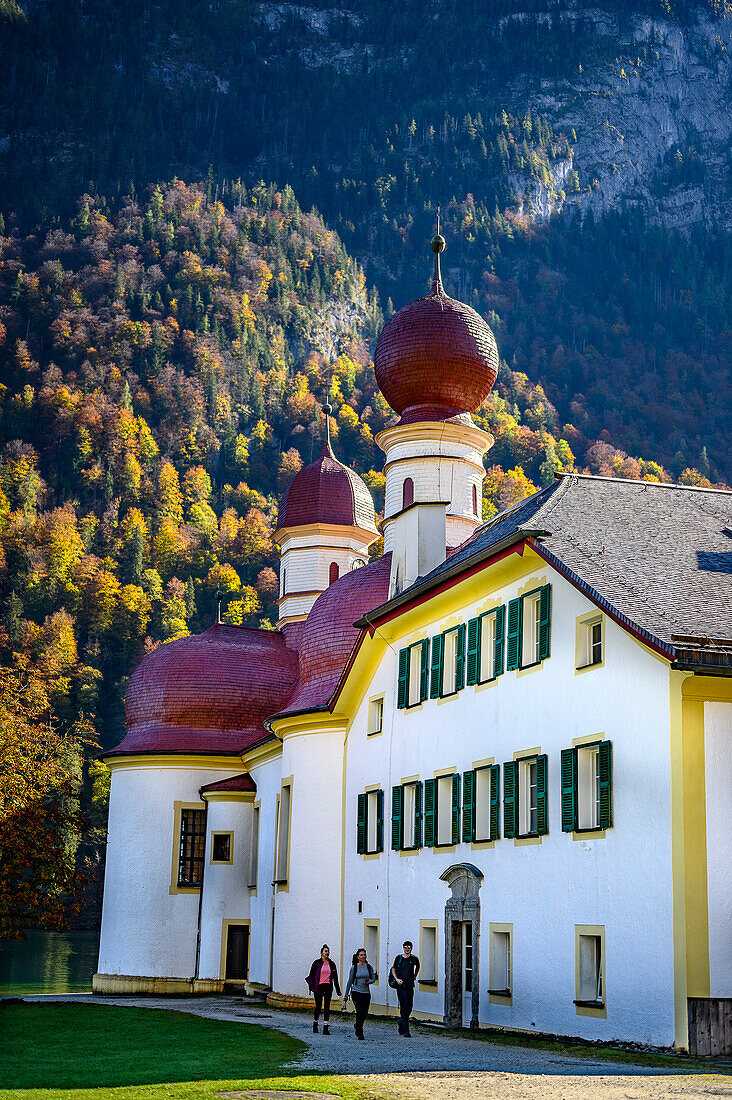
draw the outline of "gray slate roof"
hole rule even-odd
[[[485,524],[443,564],[417,583],[431,582],[458,563],[489,553],[491,547],[513,534],[541,530],[540,546],[587,588],[591,588],[618,613],[675,650],[678,659],[683,651],[700,648],[692,639],[708,639],[724,659],[712,662],[732,666],[732,492],[569,474]]]

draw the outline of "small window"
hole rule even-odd
[[[383,851],[383,814],[384,796],[382,790],[371,790],[358,796],[357,815],[357,854],[373,854]]]
[[[277,855],[275,881],[279,884],[286,883],[288,878],[291,806],[291,786],[288,782],[282,785],[279,802],[278,826],[277,831]]]
[[[578,668],[586,668],[602,664],[603,660],[603,616],[599,616],[578,624],[579,635],[578,640]]]
[[[424,646],[422,642],[412,645],[409,649],[409,679],[408,706],[418,705],[422,701],[424,697],[422,693],[422,673]]]
[[[282,569],[281,586],[281,595],[285,596],[287,590],[286,587],[286,569],[284,568]]]
[[[402,490],[402,508],[406,508],[414,503],[414,485],[411,476],[404,479]]]
[[[397,708],[412,707],[418,705],[427,698],[429,679],[428,675],[429,639],[424,639],[400,650],[399,654],[398,677]]]
[[[430,686],[430,696],[434,698],[451,696],[463,688],[465,681],[465,647],[466,629],[464,623],[449,629],[433,638],[432,647]]]
[[[507,930],[490,930],[490,957],[489,961],[490,973],[490,994],[502,996],[510,996],[512,976],[511,971],[511,932]]]
[[[378,974],[379,956],[379,923],[375,921],[364,921],[364,938],[363,942],[367,955],[367,960]],[[372,986],[379,985],[378,980],[371,983]]]
[[[495,672],[496,613],[482,615],[480,619],[480,659],[479,682],[486,682],[494,678]]]
[[[540,593],[536,593],[524,598],[523,605],[523,630],[521,667],[526,667],[539,662]]]
[[[519,835],[537,835],[537,814],[538,810],[537,793],[537,765],[536,758],[519,761]]]
[[[495,840],[498,835],[498,799],[499,769],[495,766],[486,766],[475,769],[475,813],[474,838],[476,842]]]
[[[550,656],[550,633],[551,585],[545,585],[541,588],[511,600],[508,605],[507,653],[506,664],[507,671],[532,667]]]
[[[181,825],[179,849],[178,882],[178,887],[200,887],[202,883],[205,841],[205,811],[197,809],[182,809],[181,814]]]
[[[506,838],[540,836],[548,833],[547,757],[544,753],[511,761],[504,763],[504,834]]]
[[[420,963],[419,982],[422,984],[426,983],[437,984],[437,923],[422,923],[420,934]]]
[[[586,934],[579,932],[577,939],[577,997],[575,1003],[587,1007],[604,1007],[604,979],[603,936],[599,934]]]
[[[453,695],[457,689],[456,677],[457,673],[458,643],[458,627],[443,633],[443,671],[441,696]]]
[[[355,558],[352,563],[351,568],[353,570],[363,567],[365,564],[364,560],[359,558]]]
[[[436,785],[436,845],[451,845],[453,841],[453,775],[438,777]]]
[[[382,732],[383,726],[384,696],[376,698],[369,701],[368,725],[368,735],[371,736]]]
[[[256,888],[257,884],[258,866],[259,833],[260,811],[260,806],[254,806],[252,816],[251,840],[248,881],[247,885],[251,888]]]
[[[414,781],[403,786],[403,819],[402,848],[411,849],[417,847],[417,789],[419,784]]]
[[[472,489],[472,496],[473,514],[477,516],[478,514],[478,497],[477,488],[475,484],[473,484]]]
[[[339,567],[337,562],[331,562],[329,570],[329,584],[332,584],[339,579]]]
[[[608,829],[612,824],[612,743],[605,740],[561,750],[562,829],[566,832]]]
[[[223,863],[227,864],[231,863],[232,837],[232,833],[212,833],[212,850],[211,859],[212,863]]]

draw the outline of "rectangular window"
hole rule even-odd
[[[411,849],[416,847],[416,827],[417,783],[413,782],[403,785],[403,822],[402,845],[403,849]]]
[[[382,695],[381,697],[370,700],[369,704],[368,723],[368,736],[382,733],[383,723],[384,699]]]
[[[447,696],[455,693],[456,689],[457,655],[458,627],[443,633],[443,651],[442,696]]]
[[[489,988],[489,994],[503,996],[510,996],[512,987],[511,958],[511,930],[495,929],[492,924],[490,932],[490,954],[489,965],[490,969]]]
[[[523,598],[523,630],[521,667],[526,667],[536,663],[540,660],[539,653],[540,605],[540,595],[538,592]]]
[[[480,619],[480,659],[479,682],[483,683],[493,679],[495,675],[496,625],[496,613],[482,615]]]
[[[548,832],[547,756],[543,754],[516,759],[504,764],[504,833],[506,837],[522,837],[541,836]]]
[[[582,669],[602,664],[604,656],[603,652],[604,644],[604,622],[602,614],[578,621],[577,626],[576,652],[577,656],[577,668]]]
[[[438,927],[437,922],[420,922],[420,937],[419,952],[420,964],[419,983],[437,984],[438,963],[437,956],[437,941]]]
[[[437,778],[436,793],[437,828],[436,845],[452,845],[452,801],[453,775],[448,775]]]
[[[424,639],[399,650],[398,672],[397,708],[401,709],[418,705],[427,698],[428,692],[429,670],[428,666],[429,656],[429,639]]]
[[[577,754],[578,790],[578,829],[594,829],[599,827],[600,815],[599,758],[599,746],[594,746],[578,748]]]
[[[277,834],[277,855],[275,881],[279,884],[287,883],[288,877],[291,806],[291,783],[283,783],[280,795]]]
[[[409,648],[408,652],[409,656],[409,675],[408,706],[413,706],[421,703],[421,643],[417,643]]]
[[[491,765],[475,769],[475,814],[474,837],[475,842],[496,840],[498,837],[499,770],[498,766]]]
[[[205,842],[205,811],[197,809],[181,809],[181,818],[178,872],[177,882],[178,887],[200,887],[202,883]]]
[[[612,744],[608,740],[561,750],[562,830],[568,832],[576,830],[585,831],[606,829],[612,826]]]
[[[506,666],[508,670],[521,669],[531,667],[549,657],[550,645],[551,585],[545,585],[541,588],[509,601],[508,609],[507,652]]]
[[[371,790],[360,796],[358,804],[358,834],[359,838],[358,851],[363,854],[372,854],[381,852],[383,848],[383,790]]]
[[[576,995],[575,1004],[585,1007],[596,1008],[604,1007],[605,1000],[604,985],[604,929],[591,929],[584,926],[576,926]]]
[[[413,850],[422,846],[422,820],[423,790],[422,783],[418,781],[410,781],[392,787],[392,850]]]
[[[259,841],[260,806],[253,806],[251,836],[250,857],[249,862],[248,885],[251,888],[256,888],[257,884],[258,868]]]
[[[212,833],[211,862],[229,864],[232,862],[232,833]]]
[[[372,921],[364,920],[364,945],[367,955],[367,960],[378,974],[379,967],[379,925],[378,921]],[[378,980],[371,985],[379,985]]]

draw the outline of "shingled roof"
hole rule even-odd
[[[719,490],[579,475],[567,475],[480,527],[449,559],[397,598],[404,603],[416,589],[425,589],[487,557],[501,546],[526,537],[537,552],[601,606],[663,650],[680,667],[705,666],[711,671],[732,673],[732,492]]]

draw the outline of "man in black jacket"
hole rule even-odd
[[[412,941],[405,941],[403,945],[403,953],[395,958],[391,973],[396,983],[397,994],[400,1008],[399,1035],[410,1038],[409,1022],[413,1005],[415,981],[420,969],[420,965],[418,957],[412,954]]]

